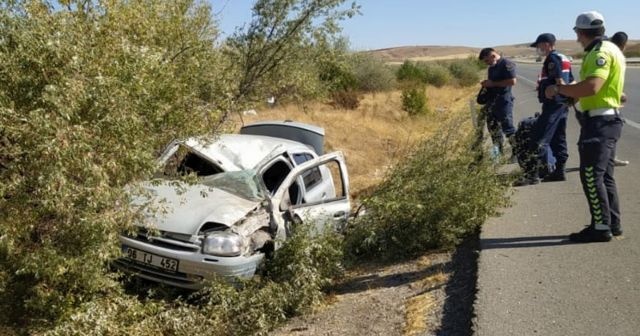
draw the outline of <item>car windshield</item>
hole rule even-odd
[[[258,182],[258,178],[255,170],[241,170],[243,171],[224,172],[213,175],[201,177],[199,181],[206,186],[218,188],[238,196],[249,200],[258,201],[265,198],[264,194]]]

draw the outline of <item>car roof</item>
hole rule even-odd
[[[284,139],[266,136],[239,134],[223,134],[218,137],[210,138],[190,138],[183,142],[197,151],[206,158],[218,164],[224,171],[234,171],[254,168],[262,161],[276,156],[288,151],[294,151],[313,152],[313,149],[306,145],[298,142]]]

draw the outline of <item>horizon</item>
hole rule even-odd
[[[594,0],[566,0],[561,2],[545,0],[526,2],[488,4],[469,0],[462,0],[439,3],[434,7],[429,1],[417,0],[362,0],[356,1],[361,7],[361,15],[341,21],[342,33],[350,42],[351,49],[355,51],[364,51],[408,47],[428,46],[461,47],[475,48],[509,46],[531,43],[540,33],[551,32],[560,40],[568,41],[575,40],[575,34],[572,29],[577,15],[585,11],[596,10],[604,15],[607,36],[616,31],[625,31],[631,40],[636,41],[640,35],[640,26],[635,21],[636,13],[640,11],[640,1],[622,0],[603,4]],[[211,5],[220,29],[222,39],[251,20],[251,9],[255,0],[207,0]],[[429,34],[423,32],[434,31],[435,27],[437,31],[447,33]],[[353,1],[347,0],[345,6],[350,5]],[[545,10],[554,7],[553,11]],[[379,24],[383,20],[387,24]]]

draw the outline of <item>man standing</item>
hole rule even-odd
[[[580,232],[569,234],[569,240],[576,242],[603,242],[610,241],[612,237],[622,234],[619,204],[614,176],[614,159],[616,151],[616,145],[621,133],[623,122],[618,110],[621,106],[626,65],[624,56],[617,46],[604,38],[605,28],[603,16],[599,12],[592,11],[579,14],[574,28],[578,41],[586,51],[580,72],[582,81],[571,85],[550,85],[545,90],[545,96],[550,99],[560,95],[579,99],[582,112],[575,112],[581,126],[578,145],[580,158],[580,176],[591,214],[591,224]]]
[[[536,48],[539,56],[545,57],[538,83],[538,98],[542,106],[542,111],[535,124],[532,134],[532,145],[531,152],[537,154],[525,163],[525,175],[522,180],[516,181],[516,186],[520,186],[539,183],[538,173],[539,167],[544,167],[547,174],[544,178],[543,182],[558,181],[566,181],[564,168],[568,158],[566,138],[566,126],[569,102],[567,97],[560,95],[549,98],[545,97],[545,89],[551,85],[564,85],[572,83],[574,79],[571,69],[571,63],[568,57],[556,51],[555,46],[556,39],[554,35],[549,33],[539,34],[536,40],[530,46]],[[555,158],[555,162],[551,162],[550,158]]]
[[[488,79],[481,82],[482,87],[487,88],[492,101],[487,103],[488,108],[487,121],[489,130],[492,136],[492,140],[495,148],[501,153],[503,153],[503,133],[508,139],[513,150],[515,129],[513,125],[513,112],[514,98],[510,88],[516,84],[516,72],[514,63],[501,56],[492,48],[483,48],[479,55],[479,59],[488,65]]]

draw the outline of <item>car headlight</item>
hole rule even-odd
[[[237,234],[229,232],[216,232],[205,235],[203,245],[203,253],[220,256],[237,256],[241,254],[242,246],[242,238]]]

